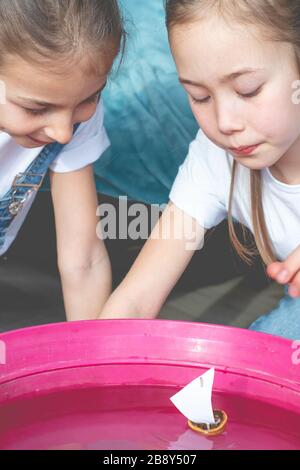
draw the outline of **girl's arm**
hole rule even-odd
[[[117,318],[143,317],[152,318],[158,314],[167,297],[189,263],[196,249],[201,247],[204,236],[204,231],[197,222],[171,203],[167,207],[133,266],[123,281],[110,298],[101,312],[100,319]]]
[[[300,246],[283,262],[276,262],[269,265],[267,271],[269,276],[276,281],[281,284],[290,284],[289,292],[292,297],[300,297]]]
[[[109,258],[103,241],[97,238],[96,231],[98,220],[96,213],[98,203],[92,168],[91,165],[80,170],[68,173],[50,173],[52,198],[54,206],[57,238],[57,249],[58,265],[61,277],[66,313],[68,321],[96,319],[111,292],[111,267]]]

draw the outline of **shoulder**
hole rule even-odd
[[[190,145],[188,155],[179,169],[177,176],[173,184],[170,194],[170,199],[175,205],[198,221],[201,227],[208,229],[217,225],[226,217],[226,202],[227,201],[231,178],[231,161],[225,150],[216,145],[200,130],[194,140]]]
[[[64,147],[64,151],[67,151],[81,144],[98,134],[102,134],[104,129],[104,110],[102,101],[100,101],[97,106],[96,112],[94,114],[89,120],[80,124],[70,143]]]
[[[89,120],[81,124],[76,131],[70,143],[65,146],[64,147],[57,158],[50,167],[52,171],[64,173],[78,170],[88,165],[93,163],[99,159],[110,144],[108,137],[103,124],[104,118],[104,111],[102,101],[100,101],[94,114]]]

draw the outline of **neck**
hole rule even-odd
[[[270,168],[271,173],[275,178],[284,183],[290,185],[296,185],[300,184],[300,137],[295,143],[280,159],[277,163]]]

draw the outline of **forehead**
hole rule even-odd
[[[107,65],[99,69],[99,73],[92,74],[87,72],[87,64],[78,61],[67,65],[58,63],[40,66],[30,63],[18,57],[11,57],[5,63],[3,68],[0,71],[0,77],[7,85],[8,89],[16,90],[20,93],[33,95],[37,94],[46,97],[54,98],[64,97],[65,99],[74,97],[79,98],[81,93],[86,94],[91,89],[100,88],[101,84],[105,82],[110,71],[110,67]]]
[[[180,74],[187,75],[189,79],[194,74],[199,79],[200,71],[202,80],[210,80],[216,77],[222,77],[231,73],[237,69],[250,67],[263,69],[264,68],[272,67],[282,59],[281,55],[286,55],[287,49],[291,49],[291,45],[285,45],[284,50],[281,48],[284,44],[265,39],[255,26],[247,26],[234,23],[230,24],[219,18],[212,17],[212,18],[200,20],[186,25],[175,26],[170,33],[170,42],[175,61]]]

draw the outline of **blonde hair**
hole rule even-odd
[[[5,63],[5,59],[10,55],[17,55],[27,61],[42,65],[61,62],[67,65],[82,58],[89,58],[89,72],[97,74],[99,66],[99,57],[112,61],[119,51],[125,47],[126,34],[116,0],[0,0],[0,68]]]
[[[190,23],[198,20],[201,15],[211,12],[221,15],[226,20],[234,19],[242,24],[258,26],[266,38],[274,41],[291,43],[294,47],[296,59],[300,65],[300,0],[166,0],[166,23],[169,31],[175,26]],[[246,246],[246,233],[244,229],[244,243],[240,242],[236,233],[232,215],[233,197],[238,163],[234,161],[232,169],[232,176],[229,203],[228,220],[230,238],[233,245],[240,257],[250,265],[258,250],[265,264],[269,264],[276,260],[273,246],[268,231],[265,219],[262,200],[262,191],[261,172],[257,170],[250,170],[251,206],[253,229],[257,249],[253,246]]]

